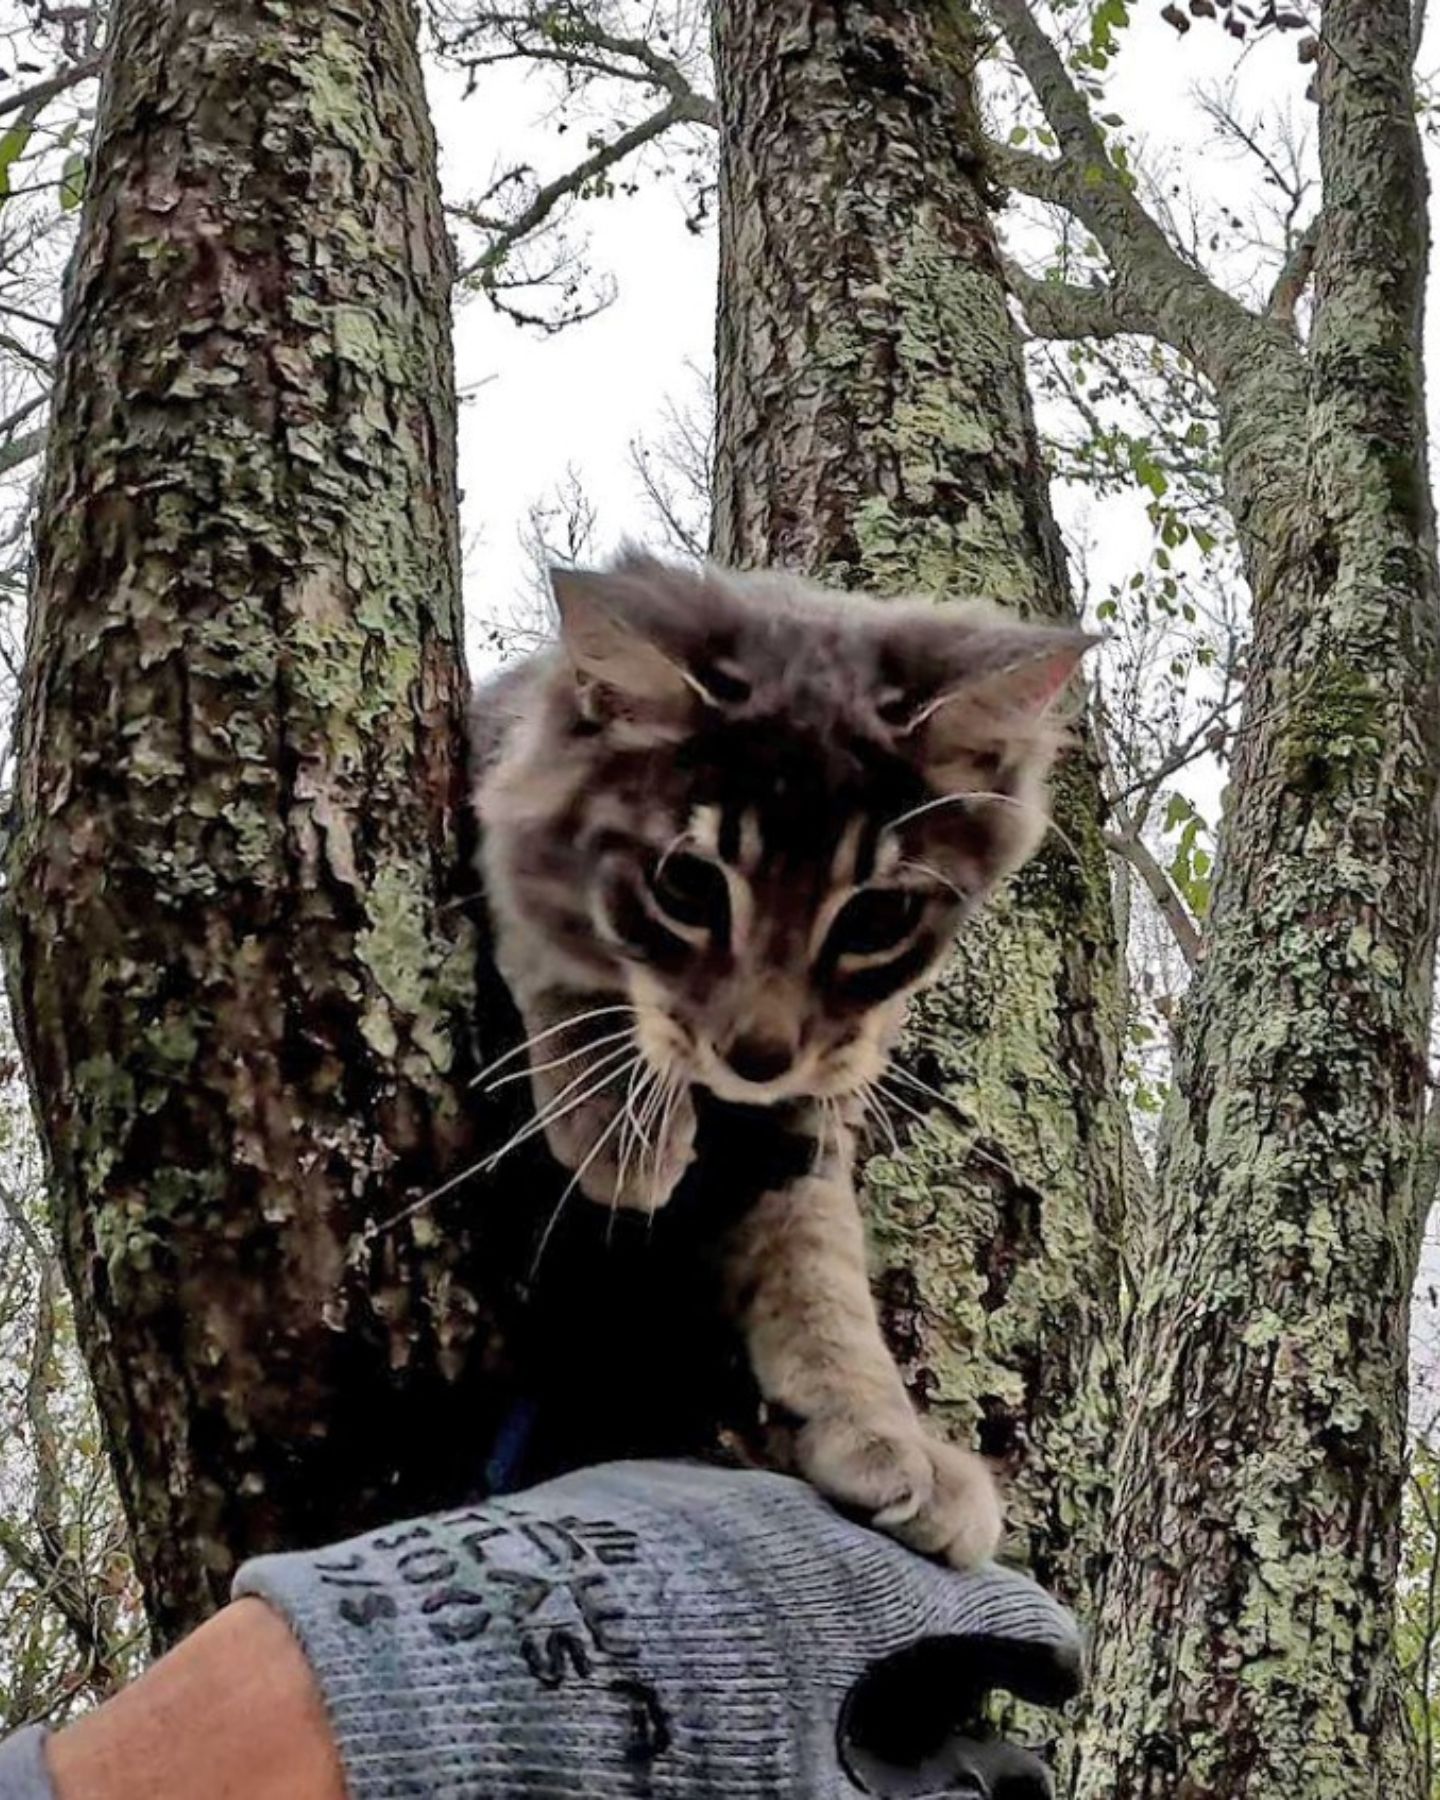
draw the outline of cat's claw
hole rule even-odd
[[[973,1567],[993,1557],[1002,1536],[1002,1510],[994,1476],[984,1460],[971,1452],[929,1437],[912,1417],[899,1416],[874,1419],[838,1411],[813,1417],[800,1431],[796,1450],[803,1473],[823,1492],[841,1504],[868,1513],[874,1525],[923,1554],[939,1558],[957,1567]]]

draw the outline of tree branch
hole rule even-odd
[[[37,456],[43,450],[46,440],[46,430],[42,427],[10,442],[0,446],[0,478]]]
[[[1166,923],[1187,966],[1192,969],[1197,965],[1202,949],[1201,935],[1182,898],[1157,860],[1138,834],[1127,831],[1104,832],[1103,837],[1106,847],[1129,863],[1145,885]]]
[[[56,1257],[36,1229],[17,1197],[0,1183],[0,1209],[25,1244],[36,1267],[37,1285],[31,1348],[25,1388],[25,1412],[34,1467],[34,1490],[31,1511],[35,1540],[31,1547],[10,1522],[0,1518],[0,1549],[55,1606],[84,1658],[84,1684],[102,1697],[119,1686],[122,1674],[119,1656],[82,1567],[67,1545],[64,1524],[64,1485],[57,1426],[50,1404],[56,1381],[57,1304],[61,1281]]]
[[[501,222],[462,206],[455,210],[477,227],[494,233],[481,255],[461,271],[461,279],[489,284],[512,249],[549,221],[561,205],[580,194],[586,185],[680,123],[710,124],[714,104],[694,95],[671,101],[553,181],[539,188],[526,206],[514,218]]]
[[[1272,288],[1266,307],[1267,315],[1293,328],[1297,306],[1312,277],[1323,224],[1323,213],[1316,215],[1296,240]]]
[[[1001,186],[1049,204],[1072,210],[1075,206],[1071,169],[1063,159],[1043,157],[988,138],[985,142],[985,154],[992,176]]]
[[[37,111],[60,94],[100,74],[103,64],[103,54],[96,53],[28,88],[7,96],[0,103],[0,118],[29,108]]]
[[[1003,260],[1007,283],[1023,309],[1027,325],[1035,337],[1064,340],[1109,338],[1125,334],[1156,335],[1155,320],[1142,308],[1134,304],[1107,283],[1088,288],[1034,276],[1008,258]]]
[[[455,40],[457,45],[487,29],[509,34],[510,50],[459,56],[462,66],[476,68],[516,59],[546,62],[616,79],[644,83],[669,94],[673,99],[692,104],[703,116],[694,121],[718,128],[718,110],[713,100],[697,91],[677,61],[658,52],[647,40],[616,35],[590,20],[579,16],[566,17],[567,38],[565,42],[536,41],[527,35],[537,24],[529,15],[489,13]]]
[[[1083,222],[1104,250],[1112,269],[1112,288],[1127,310],[1137,309],[1150,316],[1155,334],[1190,358],[1212,381],[1221,382],[1241,359],[1256,351],[1259,320],[1180,253],[1137,198],[1116,167],[1086,101],[1026,0],[988,0],[989,10],[1048,119],[1064,153],[1058,160],[1019,155],[1006,147],[992,146],[992,165],[998,178],[1036,197],[1061,206]]]

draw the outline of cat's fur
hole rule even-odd
[[[879,1331],[850,1171],[864,1093],[883,1071],[909,995],[935,973],[957,928],[995,884],[1033,851],[1045,827],[1045,780],[1059,740],[1049,706],[1090,640],[1074,630],[1021,624],[983,609],[866,599],[820,590],[781,574],[694,573],[629,552],[607,573],[556,572],[561,641],[485,689],[476,703],[476,802],[498,962],[530,1033],[530,1082],[552,1151],[594,1201],[629,1210],[663,1207],[693,1157],[695,1086],[726,1100],[812,1114],[815,1155],[809,1172],[762,1195],[731,1234],[725,1269],[728,1299],[764,1400],[794,1426],[798,1465],[824,1491],[923,1551],[965,1565],[991,1554],[1000,1534],[1000,1507],[987,1464],[924,1433]]]

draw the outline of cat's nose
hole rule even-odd
[[[763,1084],[776,1080],[788,1071],[794,1061],[794,1049],[778,1039],[752,1036],[738,1038],[726,1052],[726,1060],[733,1072],[748,1082]]]

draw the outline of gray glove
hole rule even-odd
[[[241,1569],[234,1592],[262,1596],[289,1618],[324,1692],[353,1800],[615,1800],[642,1795],[671,1800],[835,1800],[865,1794],[1024,1800],[1050,1792],[1043,1768],[1025,1752],[974,1735],[984,1694],[998,1686],[1041,1705],[1063,1702],[1078,1686],[1079,1646],[1071,1618],[1025,1577],[994,1568],[966,1575],[940,1569],[836,1513],[807,1486],[780,1476],[665,1463],[623,1463],[582,1471],[516,1496],[373,1533],[329,1550],[260,1558]]]
[[[0,1800],[55,1800],[44,1761],[44,1744],[46,1733],[42,1727],[33,1725],[0,1742]]]

